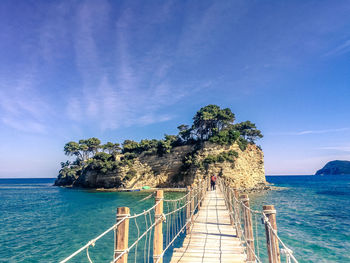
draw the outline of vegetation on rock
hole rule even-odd
[[[169,135],[165,134],[164,138],[160,140],[152,139],[144,139],[139,142],[131,140],[125,140],[122,144],[110,142],[104,144],[97,138],[90,138],[76,142],[72,141],[65,144],[64,151],[67,156],[75,157],[74,162],[68,161],[60,163],[62,167],[58,179],[62,182],[68,182],[65,184],[73,184],[75,179],[84,172],[91,171],[98,173],[104,174],[117,171],[119,167],[129,166],[127,174],[123,180],[129,180],[136,176],[136,172],[132,167],[134,160],[142,155],[153,155],[162,156],[171,152],[173,148],[180,146],[188,145],[193,146],[193,150],[185,156],[178,179],[184,178],[191,167],[206,169],[210,164],[226,162],[230,162],[234,166],[234,160],[238,157],[238,153],[234,151],[225,151],[217,155],[209,155],[200,162],[198,155],[206,141],[207,142],[225,147],[237,143],[240,149],[244,151],[248,144],[254,144],[256,140],[263,137],[259,129],[257,129],[255,124],[248,121],[234,124],[235,116],[229,108],[222,109],[216,105],[209,105],[200,109],[193,118],[192,126],[184,124],[177,127],[179,131],[177,135]]]
[[[229,151],[223,152],[219,154],[215,155],[213,155],[209,154],[203,161],[204,167],[208,169],[208,165],[215,163],[222,163],[226,161],[230,162],[230,163],[234,164],[235,159],[238,158],[238,153],[235,151],[231,150]]]
[[[337,160],[329,162],[324,166],[324,167],[316,172],[316,175],[350,175],[350,161],[346,161]]]

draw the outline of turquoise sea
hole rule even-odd
[[[127,206],[131,208],[131,213],[138,213],[151,206],[154,202],[151,198],[143,202],[137,202],[149,194],[144,192],[128,193],[97,192],[85,190],[60,188],[52,186],[54,179],[0,179],[0,262],[58,262],[115,223],[116,207]],[[284,188],[282,190],[250,195],[252,207],[260,211],[263,204],[274,204],[277,210],[277,221],[280,238],[293,249],[296,258],[301,262],[350,262],[350,176],[268,176],[267,181]],[[113,233],[104,238],[89,250],[93,262],[109,262],[113,252]],[[259,234],[260,254],[264,258],[264,236]],[[88,262],[85,251],[72,262]],[[167,193],[168,198],[177,197],[182,193]],[[136,230],[133,228],[130,235],[134,235]],[[257,228],[262,229],[263,225],[259,224]]]

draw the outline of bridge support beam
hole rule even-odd
[[[190,211],[191,227],[193,224],[194,218],[195,202],[195,195],[194,186],[192,183],[191,190],[191,196]]]
[[[162,229],[163,223],[162,216],[163,218],[163,190],[157,190],[155,200],[155,202],[159,204],[155,207],[155,221],[158,221],[155,226],[154,229],[153,251],[153,259],[154,263],[158,261],[160,263],[164,262],[161,256],[163,252],[163,233]]]
[[[191,222],[190,224],[191,218],[191,187],[189,186],[187,186],[187,193],[188,193],[186,201],[187,202],[186,211],[186,234],[188,233],[191,226]]]
[[[128,248],[129,228],[129,220],[128,218],[123,220],[124,216],[125,217],[130,215],[130,209],[127,207],[119,207],[118,209],[117,207],[117,212],[116,219],[117,223],[122,220],[124,221],[120,223],[115,231],[114,244],[114,260],[126,249]],[[128,258],[128,254],[126,252],[124,255],[119,258],[116,262],[117,263],[127,263]]]
[[[267,245],[267,249],[270,263],[279,263],[281,262],[280,257],[280,252],[279,247],[278,240],[274,234],[272,232],[266,221],[265,223],[266,237]],[[264,213],[267,217],[269,222],[276,233],[277,233],[276,212],[276,211],[273,205],[266,205],[264,206],[263,207],[263,211]]]
[[[233,189],[234,198],[233,202],[234,208],[235,221],[237,222],[236,231],[237,231],[237,235],[240,239],[241,235],[241,226],[239,222],[240,222],[240,213],[239,204],[236,202],[239,200],[239,196],[238,191],[237,189]]]
[[[232,204],[233,206],[234,202],[232,200],[232,191],[229,187],[228,192],[228,199],[229,201],[227,205],[228,205],[229,211],[230,221],[232,226],[234,226],[234,216]]]
[[[248,195],[244,194],[245,195],[241,195],[241,200],[244,205],[243,207],[244,221],[244,225],[245,235],[247,242],[247,262],[251,262],[252,263],[256,261],[255,255],[254,238],[253,231],[252,216],[251,214],[249,200]]]
[[[156,262],[163,263],[163,258],[160,258],[161,255],[163,252],[163,219],[162,221],[163,213],[163,198],[164,200],[163,194],[163,190],[158,190],[157,189],[155,201],[159,204],[155,207],[154,212],[154,220],[159,222],[154,226],[153,248],[153,262],[155,263]],[[158,259],[160,257],[159,262]]]

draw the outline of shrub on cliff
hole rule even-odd
[[[129,152],[134,152],[134,153],[138,151],[139,145],[136,141],[130,140],[125,140],[122,145],[123,146],[122,151],[123,154]]]
[[[239,139],[238,137],[237,143],[241,151],[245,151],[245,150],[247,147],[249,142],[245,139],[241,137]]]
[[[136,158],[142,154],[156,155],[161,156],[170,153],[173,148],[182,145],[193,145],[193,151],[184,158],[181,170],[181,177],[193,167],[202,169],[212,163],[228,161],[234,163],[235,153],[223,153],[216,156],[212,156],[208,155],[203,162],[199,160],[198,155],[203,146],[205,141],[220,145],[230,145],[237,143],[240,149],[244,151],[249,143],[255,143],[256,140],[263,137],[260,130],[257,129],[255,124],[249,121],[234,124],[235,118],[235,114],[228,108],[221,109],[218,105],[208,105],[198,110],[193,118],[193,125],[178,125],[179,135],[169,135],[165,134],[164,138],[160,140],[152,139],[144,139],[139,142],[131,140],[125,140],[121,148],[119,143],[108,142],[102,146],[100,140],[94,137],[76,142],[72,141],[65,144],[64,151],[66,155],[77,157],[73,162],[68,161],[62,163],[62,169],[59,173],[63,176],[70,175],[74,177],[83,170],[88,169],[103,173],[116,170],[120,166],[132,166]]]
[[[231,127],[227,129],[221,131],[209,138],[209,140],[210,142],[222,145],[231,145],[239,138],[240,134],[239,132]]]
[[[137,171],[135,169],[131,168],[130,168],[128,172],[127,171],[125,178],[124,176],[124,180],[129,180],[133,178],[137,175]]]
[[[58,178],[56,179],[55,184],[56,185],[73,185],[73,184],[77,178],[81,175],[82,169],[80,166],[72,165],[68,166],[64,166],[59,172]]]
[[[98,172],[105,173],[112,171],[114,171],[118,168],[119,164],[119,162],[115,161],[113,155],[102,152],[99,152],[91,159],[87,162],[87,166],[85,169],[89,170],[93,170]]]
[[[226,161],[231,162],[229,163],[234,163],[235,159],[238,158],[238,154],[236,151],[232,150],[228,151],[219,153],[221,154],[214,155],[210,154],[203,160],[203,164],[206,169],[210,164],[217,163],[222,163]]]

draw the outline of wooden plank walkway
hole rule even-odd
[[[199,262],[203,263],[216,262],[223,262],[227,263],[244,262],[246,261],[246,255],[244,251],[244,248],[236,234],[235,229],[230,225],[229,212],[225,205],[225,203],[223,195],[218,188],[214,191],[208,191],[201,208],[194,221],[191,231],[187,235],[181,248],[175,248],[171,259],[171,263],[193,262],[194,263]]]

